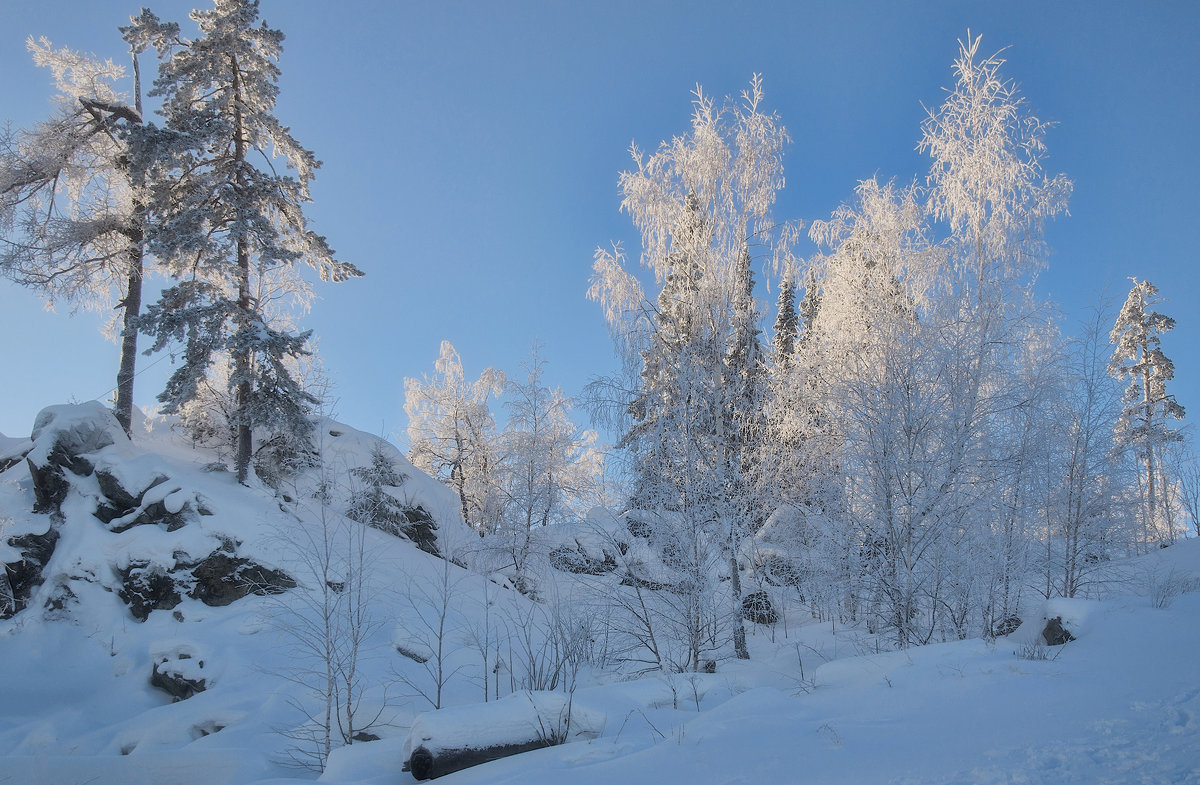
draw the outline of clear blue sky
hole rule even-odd
[[[1200,3],[1192,2],[671,2],[438,2],[262,0],[263,17],[286,34],[278,116],[323,162],[309,214],[340,254],[366,271],[366,278],[325,288],[304,326],[315,329],[343,421],[388,436],[404,428],[403,378],[430,372],[442,338],[455,343],[470,375],[489,365],[515,372],[535,339],[544,344],[548,380],[572,393],[615,364],[599,307],[584,300],[594,247],[619,240],[636,253],[636,236],[619,206],[616,182],[632,140],[646,149],[687,128],[690,92],[698,82],[712,95],[736,94],[756,71],[765,76],[768,105],[779,112],[794,138],[785,162],[788,185],[775,211],[779,218],[823,219],[866,177],[923,178],[927,164],[915,151],[924,105],[935,106],[952,80],[950,64],[967,29],[982,34],[987,53],[1007,46],[1008,75],[1019,82],[1037,115],[1058,124],[1048,135],[1049,167],[1075,180],[1071,214],[1049,228],[1055,255],[1039,283],[1042,294],[1062,303],[1072,325],[1106,286],[1120,301],[1132,275],[1158,284],[1178,325],[1163,346],[1178,368],[1173,390],[1195,419],[1200,418],[1200,341],[1196,229],[1200,224]],[[117,348],[98,335],[96,316],[45,315],[31,292],[0,282],[0,433],[23,436],[44,404],[101,396],[114,385]],[[26,126],[49,111],[50,78],[32,64],[23,46],[26,35],[46,36],[55,44],[124,59],[117,28],[140,4],[106,0],[9,0],[0,11],[3,117]],[[150,403],[165,377],[163,361],[140,378],[137,403]],[[147,2],[161,18],[184,21],[192,2]]]

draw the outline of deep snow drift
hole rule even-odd
[[[340,561],[327,576],[314,569],[314,545],[329,531],[340,548],[359,538],[369,617],[361,645],[359,721],[377,739],[334,750],[319,781],[332,784],[412,782],[402,770],[411,728],[449,743],[505,736],[503,724],[520,722],[524,705],[569,706],[576,732],[568,744],[525,753],[445,776],[446,783],[864,783],[1183,783],[1200,781],[1200,546],[1194,539],[1117,566],[1093,598],[1035,603],[1020,630],[994,642],[971,640],[879,654],[864,632],[814,622],[795,609],[776,626],[750,625],[751,662],[721,661],[715,674],[629,675],[584,672],[567,702],[511,690],[519,653],[505,648],[501,667],[480,655],[480,632],[535,616],[539,607],[504,585],[421,550],[409,540],[338,516],[354,488],[351,471],[385,449],[404,480],[392,493],[408,510],[422,509],[436,524],[438,551],[463,565],[475,565],[475,537],[462,527],[453,494],[416,470],[385,442],[334,422],[320,422],[322,472],[310,471],[281,489],[242,487],[162,423],[143,424],[132,443],[102,427],[76,427],[105,421],[95,405],[55,408],[34,440],[0,438],[0,560],[17,565],[30,542],[54,528],[59,536],[18,612],[0,626],[0,782],[51,784],[310,782],[319,775],[285,766],[312,746],[314,652],[297,633],[310,629],[312,604],[347,579]],[[35,485],[30,466],[52,465],[49,436],[55,429],[84,439],[65,485]],[[239,572],[255,590],[233,599],[210,587],[213,564]],[[1034,646],[1046,619],[1058,616],[1077,639],[1061,647]],[[452,709],[418,719],[436,699],[437,638],[428,632],[444,621],[441,704]],[[181,683],[204,686],[178,702],[150,680],[156,668]],[[572,573],[553,571],[544,579],[543,595],[581,591]],[[333,485],[333,500],[319,503],[313,490]],[[485,695],[503,700],[473,710]]]

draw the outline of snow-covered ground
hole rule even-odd
[[[484,691],[481,663],[463,630],[479,630],[503,602],[528,611],[529,600],[374,528],[364,531],[375,619],[363,648],[364,714],[383,709],[380,739],[335,750],[323,775],[284,766],[305,719],[294,704],[311,700],[296,677],[311,660],[292,634],[301,620],[288,598],[308,589],[303,545],[320,521],[310,505],[287,502],[267,489],[242,489],[228,473],[204,470],[211,459],[160,427],[99,452],[114,476],[167,475],[158,495],[210,510],[176,531],[144,524],[116,534],[93,517],[83,490],[63,501],[64,533],[30,608],[0,625],[0,784],[135,785],[320,782],[371,785],[413,781],[402,770],[410,728],[475,736],[521,717],[522,695],[472,710]],[[875,654],[869,636],[791,613],[786,624],[752,629],[750,662],[723,661],[715,673],[618,679],[611,674],[584,674],[569,704],[581,730],[569,744],[530,752],[448,775],[450,783],[954,783],[1200,783],[1200,541],[1191,540],[1112,568],[1113,580],[1097,599],[1057,600],[1032,609],[1021,630],[994,642],[970,640]],[[302,588],[276,596],[248,596],[222,608],[184,597],[173,610],[155,610],[138,623],[118,596],[114,567],[136,560],[168,562],[186,552],[196,558],[222,538],[237,538],[243,552],[296,577]],[[395,650],[428,648],[429,638],[413,634],[439,597],[439,586],[454,593],[444,701],[450,711],[417,719],[428,708],[429,670]],[[46,516],[34,516],[30,471],[20,462],[0,475],[0,519],[7,535],[45,528]],[[347,467],[365,465],[377,439],[326,421],[325,462]],[[148,682],[153,666],[166,660],[190,678],[205,678],[207,689],[178,703]],[[407,493],[443,520],[455,516],[454,497],[403,463]],[[1033,647],[1046,617],[1060,616],[1077,639],[1059,648]],[[59,578],[75,596],[60,613],[41,610]],[[445,547],[452,552],[463,532],[444,522]],[[22,449],[24,439],[0,439],[0,453]],[[563,705],[536,695],[529,706]]]

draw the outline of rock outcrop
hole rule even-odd
[[[261,596],[278,594],[296,586],[296,582],[284,572],[267,567],[237,553],[238,543],[225,541],[222,545],[198,561],[190,561],[178,554],[171,568],[145,561],[133,561],[119,575],[121,585],[117,592],[137,621],[145,621],[153,610],[171,610],[180,604],[185,596],[213,607],[226,606],[251,594]]]

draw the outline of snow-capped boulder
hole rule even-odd
[[[563,545],[549,552],[549,563],[555,569],[576,574],[599,575],[614,571],[617,567],[617,562],[611,553],[603,553],[601,558],[596,558],[586,552],[583,544],[575,543],[575,547]]]
[[[94,475],[103,498],[97,505],[94,515],[116,534],[139,525],[163,525],[168,532],[180,528],[197,515],[206,515],[210,513],[201,497],[164,473],[155,455],[147,454],[134,457],[101,453],[95,462]]]
[[[66,472],[82,477],[92,475],[95,463],[87,456],[113,444],[127,442],[128,438],[110,410],[98,402],[94,401],[82,404],[52,406],[44,409],[37,416],[31,435],[33,446],[25,457],[31,476],[35,498],[35,512],[57,514],[70,486]]]
[[[206,689],[210,681],[205,661],[191,645],[179,644],[164,652],[160,652],[155,655],[150,680],[151,685],[164,691],[171,695],[174,702],[184,700]]]

